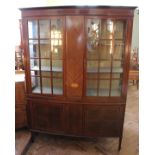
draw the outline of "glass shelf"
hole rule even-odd
[[[99,89],[99,91],[98,95],[97,94],[97,90],[95,89],[87,89],[87,94],[86,95],[88,96],[109,96],[109,89]],[[119,89],[113,89],[115,90],[111,90],[111,92],[110,96],[120,96],[121,94],[121,90]]]
[[[56,88],[52,88],[53,90],[53,94],[58,95],[62,95],[63,91],[61,87],[60,88],[58,87]],[[43,91],[44,89],[43,94],[51,94],[51,87],[42,87]],[[41,88],[41,87],[38,86],[38,87],[33,88],[32,91],[34,93],[39,93],[40,95],[41,91],[40,92]]]
[[[110,73],[111,71],[111,69],[109,68],[100,68],[99,73]],[[123,73],[123,68],[113,68],[112,71],[112,73]],[[92,68],[88,68],[90,69],[87,69],[87,73],[98,73],[98,70]]]
[[[41,71],[49,71],[58,72],[62,72],[62,68],[60,67],[52,67],[52,71],[51,68],[46,66],[42,66],[41,69]],[[30,69],[34,71],[39,71],[39,66],[34,66],[34,67]]]
[[[121,90],[119,89],[113,89],[115,90],[111,90],[111,96],[121,96]]]

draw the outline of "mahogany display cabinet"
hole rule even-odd
[[[51,7],[29,8],[21,8],[22,13],[23,45],[25,60],[26,86],[27,113],[29,129],[33,133],[40,132],[61,135],[85,137],[119,137],[119,150],[121,147],[122,135],[127,95],[128,79],[130,56],[130,49],[132,33],[133,17],[135,7],[105,7],[101,6],[97,7],[78,7],[67,6],[63,7]]]

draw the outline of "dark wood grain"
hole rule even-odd
[[[92,105],[87,105],[89,106],[85,106],[84,113],[85,111],[85,118],[84,116],[85,121],[85,125],[84,130],[85,128],[85,134],[91,135],[102,136],[110,135],[113,136],[119,136],[120,132],[120,125],[121,127],[120,121],[123,111],[120,111],[120,107],[118,106],[110,106]]]
[[[85,45],[84,44],[84,17],[82,16],[66,16],[66,43],[67,41],[66,48],[66,57],[67,65],[66,63],[67,85],[67,97],[69,98],[76,97],[81,100],[83,88],[83,74],[79,74],[82,73],[83,73],[83,57]]]
[[[68,118],[67,117],[68,123],[68,128],[67,133],[71,134],[75,134],[80,135],[82,134],[83,126],[83,106],[78,104],[74,104],[72,105],[68,105],[68,111],[66,111]]]
[[[42,102],[32,102],[32,109],[31,113],[32,117],[31,119],[33,119],[33,124],[32,128],[37,129],[44,130],[46,127],[46,130],[52,132],[52,131],[56,131],[60,132],[64,130],[63,127],[64,112],[63,108],[64,109],[62,104],[50,104],[47,102],[46,104],[45,100],[42,104]]]
[[[77,7],[71,8],[73,7],[67,8],[60,7],[58,8],[50,7],[52,8],[37,8],[21,9],[22,11],[23,17],[30,17],[43,16],[60,15],[98,15],[113,16],[117,18],[118,14],[120,16],[133,16],[133,9],[135,9],[135,7],[127,8],[129,7],[108,7],[110,8],[102,7],[98,7],[100,8],[94,7]]]

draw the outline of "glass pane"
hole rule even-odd
[[[40,36],[40,38],[50,38],[50,21],[48,20],[39,20]]]
[[[99,34],[100,20],[98,19],[88,19],[87,22],[87,35],[89,39],[93,42],[95,38],[96,39],[99,38]]]
[[[62,39],[53,39],[51,40],[51,44],[52,58],[55,59],[62,59]]]
[[[53,78],[53,94],[57,94],[58,95],[63,94],[63,84],[62,79],[59,79]]]
[[[87,59],[92,60],[99,59],[98,51],[96,50],[91,50],[93,49],[90,50],[87,46]],[[89,46],[89,43],[86,45]]]
[[[29,38],[38,38],[38,25],[37,20],[29,20],[28,23],[28,30]]]
[[[53,44],[52,49],[52,59],[62,59],[62,45],[54,46]],[[60,40],[59,39],[59,41],[60,41]],[[59,44],[59,43],[58,42],[58,44]]]
[[[121,74],[112,74],[112,78],[115,78],[120,79],[121,78]]]
[[[44,71],[50,71],[51,70],[50,67],[50,60],[46,59],[41,59],[41,70]]]
[[[86,89],[86,95],[89,96],[97,96],[97,80],[87,80],[87,87],[86,85],[87,89],[86,87],[87,91]]]
[[[62,39],[52,39],[51,42],[51,46],[52,52],[55,52],[55,48],[61,47],[62,45]]]
[[[102,72],[109,73],[111,70],[111,61],[100,61],[100,70],[99,70],[102,74]]]
[[[116,40],[115,43],[115,47],[113,55],[113,59],[120,59],[121,60],[123,56],[124,50],[124,43],[125,42]]]
[[[100,59],[109,59],[107,60],[111,59],[111,55],[113,51],[112,50],[112,40],[108,41],[110,40],[101,40],[100,42],[100,46],[99,51]]]
[[[87,79],[97,79],[98,78],[98,74],[92,73],[87,73]]]
[[[63,24],[62,19],[52,19],[51,22],[51,38],[62,38],[63,26]]]
[[[41,58],[50,58],[50,41],[48,40],[40,40],[40,50]]]
[[[110,74],[106,73],[100,73],[99,76],[100,79],[110,79]]]
[[[43,77],[51,77],[51,72],[47,72],[41,71],[42,78]]]
[[[62,60],[53,60],[52,63],[52,71],[58,72],[62,72]]]
[[[122,21],[117,21],[115,22],[114,31],[115,39],[123,39],[124,37],[124,22]]]
[[[39,59],[30,59],[30,66],[31,70],[35,70],[38,71],[39,69]]]
[[[58,78],[62,78],[62,73],[60,72],[52,72],[52,76]]]
[[[38,40],[29,40],[29,50],[30,56],[31,58],[38,57],[39,57],[39,51],[38,44]]]
[[[99,96],[109,96],[110,84],[110,80],[100,80],[99,83]]]
[[[101,38],[108,39],[112,39],[113,35],[113,21],[111,20],[102,20],[101,23]]]
[[[111,89],[111,96],[120,96],[121,94],[122,81],[120,80],[112,80]]]
[[[40,72],[38,71],[31,71],[31,76],[40,76]]]
[[[51,94],[51,79],[49,78],[42,78],[42,93],[47,94]]]
[[[41,93],[40,84],[40,77],[31,77],[31,81],[32,91],[34,93]]]
[[[122,61],[113,61],[113,65],[112,72],[115,73],[122,73],[123,71],[122,65]]]
[[[90,57],[90,60],[93,56],[94,54],[95,58],[94,59],[98,57],[98,55],[97,51],[95,51],[99,46],[99,39],[98,41],[99,37],[99,32],[100,24],[100,20],[96,19],[88,19],[87,22],[87,34],[88,40],[87,45],[88,57]]]
[[[87,61],[87,72],[98,72],[98,61]]]

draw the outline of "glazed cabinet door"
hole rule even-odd
[[[29,74],[30,82],[31,80],[30,87],[31,93],[36,94],[62,95],[64,94],[64,79],[64,46],[64,18],[62,17],[52,17],[50,18],[28,19],[28,51],[27,55],[28,59],[28,70],[30,70]]]
[[[89,97],[93,96],[104,97],[121,97],[122,93],[123,79],[123,73],[125,49],[125,39],[126,21],[124,20],[108,19],[100,17],[87,17],[85,21],[86,33],[87,46],[86,49],[86,60],[85,58],[86,66],[86,84],[85,82],[86,90],[85,95]]]
[[[63,126],[64,120],[64,109],[63,104],[51,104],[42,102],[36,101],[38,102],[30,102],[32,103],[28,106],[31,106],[31,112],[30,112],[32,128],[36,130],[41,130],[49,132],[51,131],[61,133],[64,131],[64,124]]]

